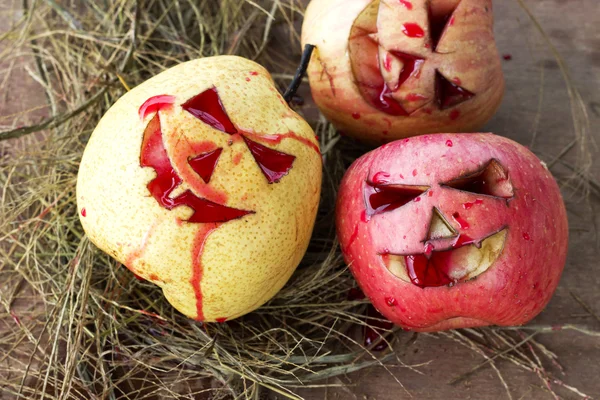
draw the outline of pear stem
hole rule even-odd
[[[300,64],[296,71],[292,81],[286,90],[283,95],[284,100],[289,104],[301,83],[303,77],[305,73],[313,51],[315,46],[310,44],[306,44],[303,51],[301,58]]]

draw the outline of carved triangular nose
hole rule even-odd
[[[456,238],[458,234],[446,220],[438,209],[434,207],[427,236],[425,240],[427,242],[434,240],[445,239],[451,239]]]

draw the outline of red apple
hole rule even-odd
[[[500,104],[504,90],[503,74],[493,35],[492,0],[312,0],[307,9],[302,31],[302,43],[316,45],[308,71],[313,98],[324,115],[339,129],[349,135],[366,142],[379,143],[426,133],[477,131],[490,119]]]
[[[557,285],[565,263],[568,238],[568,225],[565,208],[557,184],[544,164],[526,148],[508,139],[490,134],[436,134],[395,141],[362,156],[348,170],[341,184],[337,205],[337,231],[345,259],[363,291],[382,314],[400,326],[418,331],[429,331],[489,325],[521,325],[536,316],[549,301]]]

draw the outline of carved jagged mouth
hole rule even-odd
[[[433,251],[429,243],[425,243],[425,252],[420,254],[409,254],[405,255],[391,254],[382,254],[381,257],[384,264],[392,274],[401,279],[420,287],[435,287],[452,285],[470,280],[480,275],[489,269],[496,261],[502,252],[508,230],[504,228],[498,232],[478,241],[459,236],[449,249],[441,251]]]

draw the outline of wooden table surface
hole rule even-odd
[[[496,38],[501,54],[510,55],[512,59],[503,61],[506,80],[506,94],[500,110],[485,129],[509,137],[529,146],[548,163],[571,143],[575,137],[568,94],[559,65],[546,43],[516,0],[495,0],[494,5]],[[381,367],[363,371],[329,382],[347,384],[345,388],[309,389],[298,392],[307,399],[409,399],[408,391],[416,399],[488,399],[507,398],[506,391],[495,372],[488,365],[456,385],[448,385],[448,380],[469,370],[483,361],[482,357],[448,339],[420,335],[414,343],[400,352],[401,359],[408,365],[429,363],[418,368],[420,374],[406,368],[393,367],[391,371],[405,387],[407,392]],[[600,200],[596,197],[584,198],[580,193],[564,189],[570,224],[570,243],[568,261],[556,294],[546,309],[531,324],[557,325],[575,322],[600,332],[600,320],[587,313],[570,293],[575,293],[596,315],[600,315]],[[600,109],[600,4],[595,0],[527,0],[527,5],[543,27],[549,39],[564,59],[575,87],[580,92],[588,111],[592,138],[599,141]],[[565,376],[552,369],[564,382],[595,398],[600,398],[600,339],[569,331],[558,331],[540,335],[537,340],[556,354],[565,371]],[[12,114],[46,104],[44,95],[39,85],[22,69],[0,94],[0,131],[10,127]],[[508,385],[513,399],[553,399],[540,378],[505,361],[498,361],[497,365]],[[0,27],[19,17],[11,12],[13,0],[0,0]],[[34,123],[45,112],[27,114],[20,124]],[[568,170],[557,164],[552,170],[559,178],[568,176]],[[592,177],[600,182],[600,161],[593,166]],[[573,164],[576,152],[573,148],[564,158]],[[567,399],[582,398],[575,394],[558,390]],[[589,145],[595,160],[600,154],[599,148]],[[410,333],[400,333],[400,342],[408,340]]]

